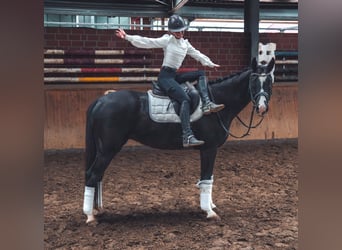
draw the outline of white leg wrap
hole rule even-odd
[[[92,187],[85,186],[84,197],[83,210],[84,214],[88,215],[92,215],[93,213],[94,199],[95,189],[96,188]]]
[[[103,207],[102,194],[102,181],[101,181],[97,183],[97,204],[98,208],[102,208]]]
[[[204,183],[200,185],[200,203],[201,209],[205,211],[209,211],[212,210],[211,205],[211,192],[212,184],[204,184]]]
[[[211,209],[217,207],[213,204],[212,199],[212,193],[213,179],[209,180],[204,180],[200,181],[197,183],[197,187],[200,188],[200,205],[202,210],[207,211],[207,212],[213,210]]]
[[[214,208],[216,208],[216,205],[213,203],[212,198],[212,186],[210,189],[210,202],[212,210]],[[211,177],[212,183],[213,185],[214,179],[213,174]]]
[[[212,209],[216,207],[216,206],[212,201],[212,191],[213,181],[213,177],[212,175],[211,180],[204,180],[200,181],[197,183],[197,187],[200,188],[200,205],[201,209],[207,212],[207,218],[219,218],[219,217]]]

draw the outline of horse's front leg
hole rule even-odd
[[[213,176],[213,170],[217,151],[216,147],[208,149],[200,149],[201,163],[201,176],[200,180],[197,184],[200,190],[200,206],[203,211],[207,212],[207,218],[219,219],[219,216],[212,210],[217,206],[213,203],[212,198]]]

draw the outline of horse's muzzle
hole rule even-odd
[[[255,103],[256,111],[259,115],[263,115],[267,113],[268,111],[268,105],[269,97],[267,93],[265,92],[259,92],[256,96],[256,101]]]
[[[267,113],[268,111],[268,105],[265,105],[261,106],[260,107],[258,106],[256,110],[259,115],[263,115]]]
[[[258,99],[257,103],[256,101],[256,111],[259,115],[263,115],[267,113],[268,111],[268,103],[267,99],[264,98],[266,97],[261,96]]]

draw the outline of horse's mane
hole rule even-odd
[[[223,77],[218,78],[214,80],[209,81],[208,84],[213,84],[220,83],[224,82],[229,81],[233,82],[234,81],[243,76],[242,75],[242,74],[249,71],[250,70],[252,69],[250,67],[246,67],[246,68],[239,72],[236,72],[230,75]]]

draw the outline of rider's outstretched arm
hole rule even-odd
[[[116,31],[116,36],[118,37],[126,40],[136,47],[141,48],[147,48],[145,49],[152,48],[161,48],[166,47],[171,37],[170,35],[166,34],[161,37],[157,38],[141,37],[143,36],[137,35],[128,35],[124,30],[120,29]]]

